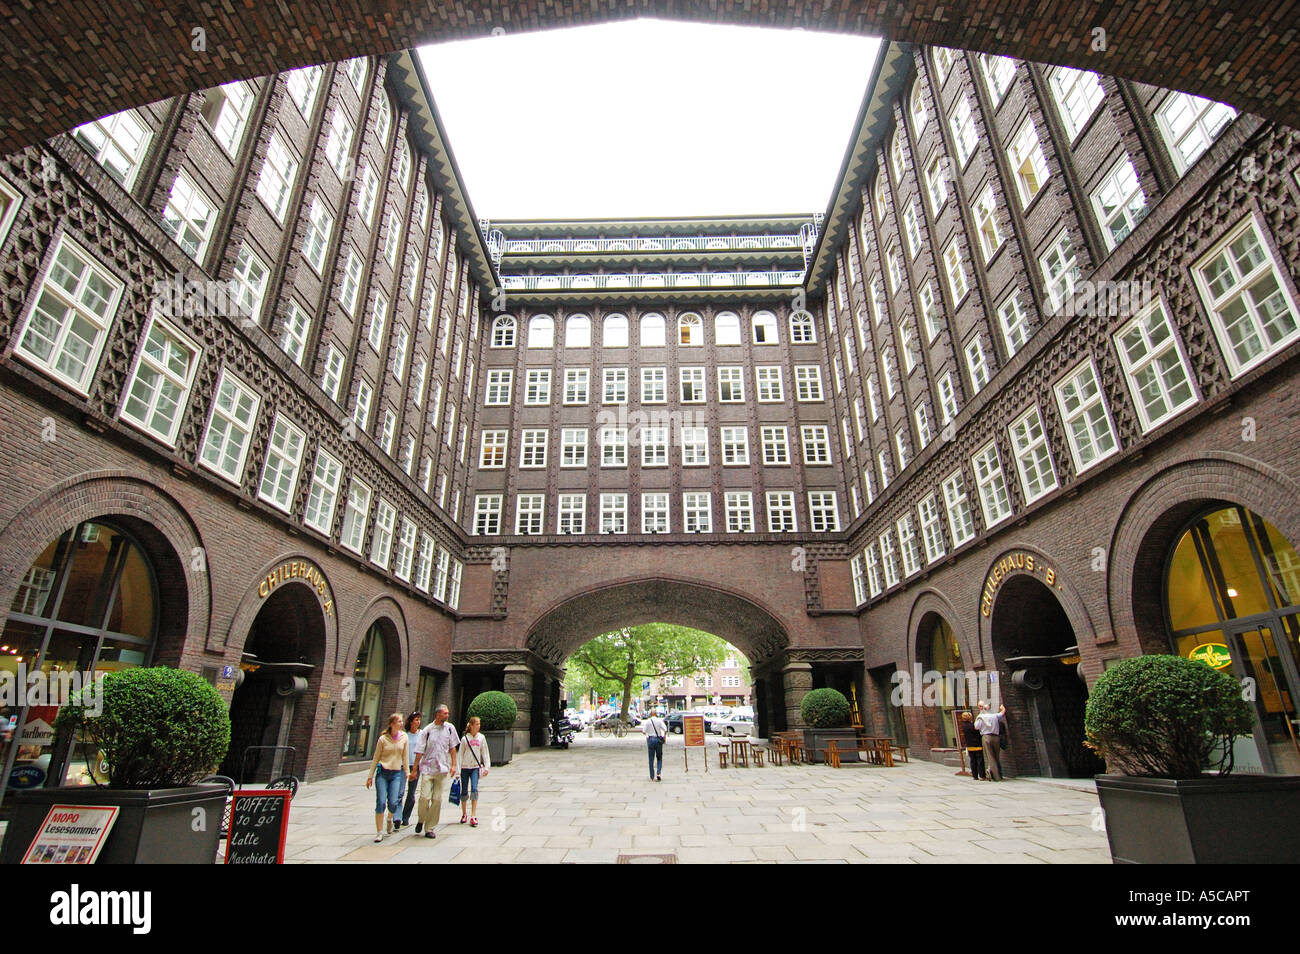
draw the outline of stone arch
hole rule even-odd
[[[372,625],[384,619],[392,626],[386,637],[394,642],[391,648],[397,650],[400,661],[393,671],[401,675],[400,685],[406,685],[410,680],[410,662],[412,657],[409,632],[405,613],[399,603],[389,595],[378,595],[363,610],[347,646],[340,644],[339,653],[335,660],[335,670],[346,675],[361,648],[361,644]]]
[[[1163,609],[1163,575],[1168,552],[1194,515],[1217,504],[1237,504],[1257,512],[1289,540],[1300,541],[1300,484],[1274,467],[1244,456],[1225,452],[1205,452],[1197,459],[1176,463],[1153,474],[1132,494],[1120,514],[1108,554],[1107,600],[1112,631],[1117,639],[1145,653],[1170,651]]]
[[[0,624],[7,616],[25,572],[49,542],[80,522],[102,518],[118,524],[136,538],[150,560],[160,592],[155,660],[177,666],[187,638],[211,641],[211,583],[200,532],[182,505],[175,499],[130,471],[107,470],[85,473],[57,483],[25,504],[0,531],[0,552],[5,558],[0,570]],[[164,592],[173,594],[166,599],[160,598]],[[198,559],[201,570],[192,569]]]
[[[963,659],[975,660],[982,657],[977,640],[972,642],[967,631],[963,615],[958,612],[946,595],[933,588],[926,588],[919,592],[913,602],[908,618],[906,666],[921,661],[922,649],[922,624],[926,622],[928,617],[941,616],[951,627],[960,647]]]
[[[316,561],[309,554],[299,551],[283,554],[263,565],[253,578],[253,583],[247,588],[232,617],[228,633],[217,648],[228,648],[232,645],[242,652],[250,629],[260,610],[266,596],[259,592],[259,587],[278,568],[288,564],[305,564],[323,579],[327,580]],[[324,644],[320,649],[319,663],[321,667],[337,652],[338,638],[337,608],[333,605],[333,588],[327,584],[326,595],[322,597],[314,584],[307,582],[313,577],[299,576],[286,579],[283,585],[303,587],[310,590],[322,604],[322,613],[324,624]],[[325,599],[329,599],[329,609],[324,604]]]
[[[142,6],[105,34],[102,7],[87,0],[52,0],[16,9],[6,60],[17,65],[0,71],[0,104],[12,121],[0,132],[0,152],[10,153],[105,114],[195,90],[311,64],[408,49],[434,42],[487,36],[496,28],[513,33],[641,17],[831,31],[978,51],[1076,67],[1196,93],[1296,126],[1296,102],[1300,100],[1300,35],[1281,35],[1272,10],[1264,6],[1207,18],[1199,7],[1171,8],[1152,19],[1147,3],[1119,0],[1102,9],[1087,0],[1057,3],[1049,14],[1034,5],[1015,10],[993,4],[973,4],[952,17],[942,0],[916,0],[901,19],[891,6],[832,0],[818,6],[781,0],[755,5],[728,0],[719,4],[690,5],[671,0],[602,0],[561,9],[496,0],[453,7],[427,0],[339,0],[324,30],[317,5],[240,7],[238,29],[224,18],[198,24],[189,5],[173,0]],[[82,41],[87,29],[99,31],[93,46]],[[1230,48],[1223,44],[1225,30],[1235,38]],[[150,51],[145,66],[137,51]]]

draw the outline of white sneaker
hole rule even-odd
[[[375,843],[381,843],[383,840],[383,832],[377,834],[374,840]]]

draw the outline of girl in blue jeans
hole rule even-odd
[[[479,732],[480,718],[472,717],[468,720],[465,733],[461,740],[457,758],[461,773],[461,801],[462,813],[461,824],[468,820],[472,828],[478,826],[477,814],[478,786],[480,775],[486,777],[490,767],[490,756],[485,736]]]
[[[394,829],[394,818],[400,822],[409,746],[408,736],[402,731],[403,718],[401,713],[393,713],[389,718],[387,727],[377,740],[371,770],[366,779],[366,788],[370,788],[377,774],[375,823],[376,831],[375,843],[382,842],[385,831],[384,815],[386,807],[389,814],[386,832],[391,833]]]

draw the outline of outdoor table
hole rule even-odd
[[[892,737],[886,736],[861,736],[862,740],[873,744],[873,748],[870,753],[871,762],[888,767],[894,767],[891,749]]]
[[[730,741],[732,765],[738,767],[742,765],[749,767],[748,755],[749,741],[748,737],[733,737]]]

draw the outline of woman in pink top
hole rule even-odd
[[[461,790],[462,824],[468,820],[472,827],[477,827],[478,786],[480,775],[486,777],[490,767],[490,758],[486,738],[479,731],[480,721],[479,717],[471,717],[466,726],[466,731],[461,740],[458,756],[458,761],[461,768]]]

